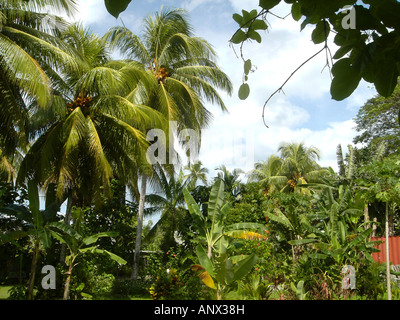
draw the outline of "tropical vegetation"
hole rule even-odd
[[[320,150],[303,142],[282,141],[275,153],[256,163],[250,172],[220,164],[213,172],[193,156],[192,145],[185,139],[180,142],[186,156],[180,159],[172,139],[173,134],[186,129],[194,130],[199,138],[213,116],[207,106],[214,105],[223,111],[228,109],[221,97],[221,92],[232,94],[232,85],[228,77],[218,66],[216,53],[210,43],[196,36],[183,9],[162,9],[144,20],[143,34],[135,34],[125,27],[113,27],[101,37],[80,24],[70,24],[56,15],[73,14],[76,9],[73,0],[30,1],[4,0],[0,5],[0,288],[9,290],[0,296],[12,299],[192,299],[245,299],[249,300],[280,299],[400,299],[399,275],[390,263],[380,263],[374,260],[379,237],[399,236],[400,170],[398,123],[398,87],[390,97],[377,96],[362,106],[355,120],[359,134],[354,140],[354,145],[336,146],[337,169],[320,165]],[[45,266],[54,266],[55,289],[43,285]],[[150,140],[148,134],[154,128],[171,134],[164,142],[160,137]],[[156,152],[157,163],[149,161],[148,149]],[[57,14],[41,13],[50,6]],[[355,273],[355,280],[346,273],[350,267]]]

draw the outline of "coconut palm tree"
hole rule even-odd
[[[66,24],[62,19],[52,14],[43,12],[65,13],[72,16],[76,10],[75,1],[71,0],[44,0],[40,1],[4,0],[0,4],[0,136],[0,150],[3,165],[0,169],[0,173],[5,172],[8,177],[15,175],[15,165],[18,161],[14,156],[14,151],[26,151],[29,146],[28,141],[29,111],[33,102],[42,108],[48,107],[51,97],[51,88],[53,69],[68,65],[72,68],[78,63],[74,58],[73,50],[64,44],[57,36],[60,31]],[[52,22],[51,27],[48,22]]]
[[[307,189],[301,186],[309,182],[313,182],[317,181],[321,175],[330,173],[327,169],[320,167],[317,162],[320,158],[320,153],[318,149],[312,146],[307,148],[303,143],[290,143],[284,142],[279,145],[278,151],[282,160],[282,165],[280,171],[280,176],[286,176],[288,180],[284,190],[300,192],[307,192]]]
[[[206,187],[208,183],[207,180],[207,173],[210,171],[206,168],[202,166],[202,161],[198,161],[194,163],[190,163],[186,166],[183,168],[188,171],[188,175],[187,173],[184,178],[189,180],[189,184],[191,189],[195,189],[197,181],[200,180]]]
[[[280,171],[282,167],[282,159],[275,155],[271,155],[268,159],[264,161],[256,162],[253,169],[247,174],[248,182],[256,182],[260,183],[261,187],[261,192],[267,196],[275,191],[280,191],[287,183],[287,177],[280,175]]]
[[[143,130],[148,127],[159,125],[163,117],[153,109],[147,106],[134,104],[124,97],[146,74],[129,64],[121,61],[111,61],[107,45],[101,38],[79,25],[71,25],[60,36],[65,43],[75,49],[81,61],[78,69],[62,68],[52,98],[52,108],[47,111],[37,110],[33,119],[36,134],[41,134],[32,146],[21,164],[18,180],[33,179],[41,183],[44,189],[51,183],[57,183],[57,195],[59,200],[67,194],[73,198],[75,205],[90,204],[92,199],[101,200],[100,194],[110,195],[110,179],[115,176],[126,181],[135,179],[136,169],[140,164],[145,163],[145,151],[148,144]]]
[[[194,130],[200,135],[202,130],[211,120],[211,113],[205,106],[204,102],[210,102],[219,105],[222,110],[227,111],[226,107],[217,89],[232,93],[232,86],[226,74],[219,69],[216,62],[216,53],[208,42],[201,38],[195,37],[185,11],[181,9],[167,10],[162,9],[153,16],[148,16],[143,23],[143,34],[139,36],[125,27],[114,27],[105,36],[113,48],[117,48],[125,57],[137,62],[147,73],[151,75],[156,86],[152,86],[152,90],[146,90],[139,86],[127,97],[131,100],[152,107],[163,114],[170,121],[176,121],[176,130],[181,130],[187,128]],[[136,277],[141,245],[141,232],[147,179],[149,172],[142,172],[140,191],[137,238],[135,250],[135,267],[134,278]]]
[[[238,168],[234,169],[232,172],[227,169],[225,165],[221,165],[215,169],[219,171],[217,174],[216,180],[221,180],[224,182],[225,190],[235,198],[240,194],[241,190],[240,174],[244,173],[244,171]]]
[[[182,170],[177,174],[173,171],[163,170],[160,166],[158,170],[154,170],[153,174],[157,182],[153,184],[155,192],[146,196],[146,202],[150,205],[149,210],[151,212],[158,212],[162,214],[160,218],[150,231],[147,237],[152,238],[157,233],[161,233],[162,235],[165,248],[168,248],[172,246],[176,243],[176,238],[179,234],[184,218],[186,214],[185,201],[183,193],[183,189],[188,187],[190,183],[190,180],[186,179]]]

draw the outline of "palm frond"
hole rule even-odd
[[[50,97],[49,79],[44,71],[34,59],[24,50],[14,42],[3,34],[0,32],[0,55],[2,62],[2,68],[5,75],[12,81],[13,85],[18,86],[23,91],[36,98],[41,106],[47,106]]]

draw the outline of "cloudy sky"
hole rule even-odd
[[[301,63],[323,47],[311,43],[311,29],[307,28],[300,32],[300,24],[294,21],[290,16],[283,20],[268,16],[269,29],[263,35],[263,43],[247,43],[244,47],[245,57],[251,59],[256,68],[249,78],[251,94],[247,100],[241,101],[237,95],[237,91],[242,82],[243,64],[229,44],[229,40],[238,27],[232,19],[233,13],[257,8],[259,0],[133,0],[126,11],[117,20],[106,11],[103,0],[80,0],[79,13],[75,19],[81,21],[95,32],[102,35],[112,26],[124,24],[135,33],[140,34],[142,19],[160,9],[162,5],[167,8],[185,8],[188,12],[196,35],[204,38],[213,45],[219,56],[219,66],[230,78],[234,86],[234,94],[230,96],[222,94],[230,113],[221,113],[217,106],[207,105],[214,115],[214,119],[210,127],[205,131],[200,159],[210,171],[211,176],[216,175],[214,169],[224,163],[229,169],[240,168],[246,171],[252,169],[254,162],[267,159],[270,155],[276,152],[280,143],[294,141],[317,147],[321,152],[320,165],[331,166],[336,170],[336,148],[339,143],[344,147],[351,143],[355,135],[353,119],[361,105],[377,93],[369,84],[362,83],[351,97],[341,102],[332,100],[329,91],[331,78],[328,68],[324,68],[327,59],[324,52],[299,70],[285,87],[283,93],[276,94],[266,107],[265,120],[269,127],[265,127],[262,120],[262,107],[267,99]],[[284,16],[290,12],[290,8],[285,3],[274,10],[277,15]],[[330,47],[333,55],[336,49],[333,44]]]

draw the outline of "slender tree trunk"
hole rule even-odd
[[[389,225],[388,224],[389,232],[389,236],[393,236],[394,234],[394,219],[393,214],[390,213],[394,212],[393,207],[393,203],[390,207],[389,205],[388,211],[389,209],[389,223],[388,221]]]
[[[67,275],[68,275],[65,283],[64,290],[63,300],[68,300],[69,298],[69,292],[71,276],[72,272],[73,265],[72,263],[69,267]]]
[[[72,196],[69,196],[67,201],[67,205],[65,218],[64,220],[65,224],[69,226],[70,224],[72,209],[72,205],[73,201]],[[60,257],[60,263],[63,265],[65,265],[66,250],[66,244],[64,243],[61,244]]]
[[[390,267],[389,240],[389,216],[388,203],[386,202],[385,225],[386,243],[385,242],[386,256],[386,272],[387,284],[387,288],[388,300],[392,300],[391,295],[391,286],[390,279],[391,281],[390,272]]]
[[[28,290],[27,297],[28,295],[28,300],[33,300],[33,293],[35,278],[37,263],[39,256],[39,240],[36,240],[35,243],[34,252],[31,267],[30,277],[28,286]]]
[[[137,280],[139,264],[140,256],[141,245],[141,241],[143,225],[144,205],[145,201],[146,187],[147,181],[147,177],[144,173],[142,176],[140,192],[139,206],[138,211],[138,218],[137,233],[135,246],[134,261],[132,276],[132,278],[135,282]]]
[[[372,230],[372,237],[376,237],[376,231],[377,227],[376,222],[377,222],[377,218],[376,217],[373,219]]]
[[[367,202],[364,206],[364,220],[365,224],[364,226],[365,230],[366,230],[370,228],[370,222],[369,215],[368,204]]]

